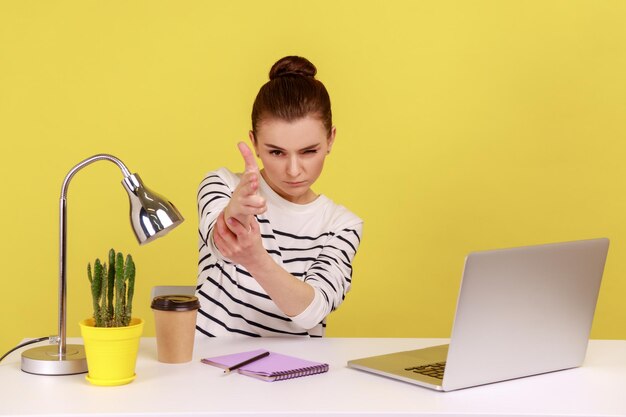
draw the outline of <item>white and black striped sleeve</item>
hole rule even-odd
[[[352,280],[352,263],[361,240],[363,223],[359,222],[335,233],[325,244],[321,252],[306,273],[304,280],[314,288],[315,294],[313,301],[304,311],[297,316],[291,318],[295,323],[306,329],[312,328],[321,322],[331,312],[340,306],[350,289]]]
[[[229,185],[224,174],[227,174],[223,168],[207,175],[200,184],[197,197],[198,201],[199,233],[200,245],[206,246],[208,250],[220,258],[221,255],[213,243],[212,232],[218,216],[223,211],[230,201],[232,194],[232,184]]]

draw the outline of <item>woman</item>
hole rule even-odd
[[[261,87],[253,105],[252,126],[249,136],[253,149],[262,162],[263,169],[259,170],[251,150],[243,142],[238,145],[245,163],[245,172],[237,176],[225,168],[209,173],[200,184],[198,195],[199,225],[199,268],[197,294],[201,302],[196,329],[206,336],[240,335],[255,336],[323,336],[327,315],[341,304],[351,286],[352,262],[360,243],[363,221],[345,208],[314,192],[311,187],[322,172],[324,161],[334,143],[336,130],[333,125],[329,96],[323,84],[315,79],[316,67],[303,57],[288,56],[276,62],[270,71],[270,81]]]

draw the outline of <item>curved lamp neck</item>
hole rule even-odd
[[[107,154],[98,154],[93,156],[82,161],[72,168],[66,176],[63,182],[61,190],[61,199],[65,199],[67,196],[67,191],[71,180],[76,173],[83,168],[97,161],[102,160],[107,160],[112,162],[116,164],[121,170],[124,176],[127,177],[131,175],[130,171],[128,169],[123,163],[123,162],[114,156]]]

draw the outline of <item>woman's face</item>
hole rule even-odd
[[[279,119],[269,119],[260,123],[257,128],[256,135],[250,132],[250,136],[257,155],[263,163],[262,175],[265,180],[275,192],[285,199],[293,203],[304,204],[312,202],[317,196],[310,188],[320,175],[322,171],[326,155],[330,152],[335,136],[335,128],[333,127],[329,136],[321,120],[309,116],[290,122]]]

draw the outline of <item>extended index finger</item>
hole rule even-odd
[[[237,145],[245,163],[245,172],[258,172],[259,170],[258,166],[255,159],[254,155],[248,146],[243,142],[239,142]]]

